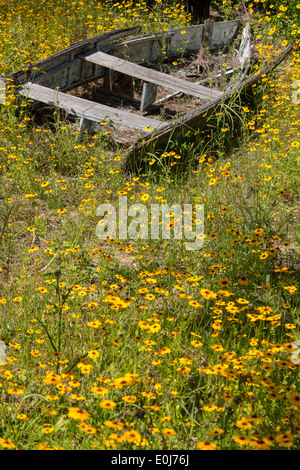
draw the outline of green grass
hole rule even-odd
[[[146,154],[139,174],[124,175],[122,171],[127,149],[112,144],[105,133],[79,140],[73,125],[62,121],[38,124],[29,107],[24,104],[18,114],[13,98],[0,111],[0,338],[7,345],[6,362],[0,366],[0,446],[13,449],[219,449],[299,449],[299,364],[291,357],[295,349],[292,343],[299,338],[299,105],[292,101],[293,85],[299,78],[299,32],[287,21],[284,35],[269,35],[277,15],[268,22],[263,4],[253,11],[252,26],[261,28],[256,34],[257,51],[263,61],[283,48],[282,40],[297,42],[291,56],[271,75],[262,79],[254,88],[251,103],[233,102],[212,118],[203,132],[189,132],[184,142],[170,141],[167,148]],[[162,10],[160,2],[150,11],[143,5],[98,3],[85,0],[72,7],[63,1],[15,2],[14,12],[6,11],[5,3],[0,0],[3,48],[0,57],[3,75],[65,47],[75,40],[124,26],[134,26],[138,18],[144,32],[187,25],[190,21],[179,6]],[[186,251],[185,240],[98,240],[96,207],[105,202],[118,206],[119,196],[125,194],[129,204],[188,203],[204,205],[204,247],[198,251]],[[294,21],[299,10],[295,3],[284,13]],[[229,18],[228,4],[219,13]],[[53,40],[60,34],[60,46]]]

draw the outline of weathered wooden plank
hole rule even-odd
[[[151,132],[158,128],[161,122],[161,121],[138,115],[118,109],[103,105],[97,103],[91,108],[85,111],[84,116],[88,119],[92,120],[96,122],[100,122],[100,115],[105,121],[107,118],[114,123],[126,126],[127,127],[143,130],[147,133]]]
[[[227,88],[227,93],[234,89],[238,87],[245,77],[248,72],[250,68],[251,52],[251,42],[250,25],[248,22],[242,31],[242,35],[238,51],[237,52],[237,58],[239,65],[236,69],[234,74]]]
[[[214,112],[218,112],[221,107],[222,102],[227,103],[232,97],[234,93],[244,93],[265,74],[269,73],[279,65],[290,53],[295,45],[292,44],[285,49],[276,59],[269,63],[258,72],[250,77],[245,76],[236,83],[235,86],[225,92],[223,99],[219,98],[207,104],[202,105],[195,110],[188,113],[182,117],[170,123],[163,123],[160,127],[154,134],[146,135],[141,135],[128,155],[125,163],[124,170],[126,172],[134,170],[138,167],[138,160],[142,149],[147,149],[147,145],[164,145],[168,140],[171,134],[173,139],[183,137],[186,131],[192,128],[199,129],[205,127],[208,119]]]
[[[222,96],[222,92],[206,87],[192,83],[164,73],[135,64],[99,51],[86,56],[85,55],[86,60],[106,67],[119,72],[141,79],[154,84],[179,91],[189,95],[195,96],[199,98],[203,98],[208,100],[215,99]]]
[[[238,52],[238,59],[241,66],[243,67],[248,63],[250,62],[251,56],[251,40],[250,29],[250,25],[251,24],[247,23],[242,32],[242,36]]]
[[[141,103],[140,109],[143,111],[147,110],[153,103],[155,101],[157,92],[157,85],[152,83],[146,82],[144,82],[143,87]]]
[[[64,109],[71,114],[74,114],[75,116],[79,116],[83,115],[86,110],[93,106],[93,102],[60,92],[31,82],[29,82],[22,86],[18,89],[18,93],[26,98],[36,101],[55,106],[60,107]]]
[[[121,124],[125,126],[144,130],[148,133],[159,127],[160,121],[137,115],[118,109],[114,108],[60,92],[34,83],[28,82],[18,90],[19,94],[27,98],[64,109],[66,111],[72,115],[96,122],[100,122],[108,120],[117,124]]]

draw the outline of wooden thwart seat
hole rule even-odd
[[[151,69],[145,67],[99,51],[83,56],[83,58],[88,61],[103,66],[109,70],[112,70],[141,79],[145,82],[144,85],[142,101],[141,106],[141,110],[145,110],[151,104],[155,101],[156,93],[156,89],[157,85],[173,89],[180,92],[210,101],[220,98],[223,94],[223,93],[217,90],[206,87]],[[150,86],[149,87],[149,83],[154,85]]]
[[[161,121],[155,120],[101,104],[74,96],[30,82],[28,82],[18,90],[19,94],[27,98],[40,102],[62,108],[70,114],[81,118],[78,130],[82,132],[87,128],[90,121],[99,123],[108,119],[114,123],[123,125],[127,127],[152,131],[160,125]]]

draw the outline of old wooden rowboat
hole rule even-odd
[[[196,129],[204,126],[209,115],[234,94],[248,87],[279,64],[292,49],[292,45],[286,48],[272,63],[268,64],[257,74],[252,76],[248,75],[251,59],[251,47],[250,28],[247,22],[243,29],[239,20],[222,22],[207,21],[203,24],[145,35],[138,35],[140,27],[117,30],[80,41],[53,55],[0,79],[0,103],[5,103],[7,95],[13,92],[26,98],[48,106],[61,108],[70,116],[79,119],[78,131],[91,133],[95,128],[111,122],[113,126],[112,136],[118,141],[130,145],[126,165],[127,169],[137,166],[142,149],[150,144],[166,144],[171,134],[173,138],[182,138],[188,129]],[[162,68],[165,61],[180,60],[183,64],[185,56],[192,57],[200,53],[204,46],[211,54],[224,60],[224,52],[240,34],[235,56],[236,60],[233,70],[223,65],[213,78],[220,77],[219,86],[204,86],[203,82],[213,83],[206,78],[200,82],[157,70],[157,64]],[[159,118],[150,112],[179,95],[188,96],[196,100],[188,112],[175,113],[175,117]],[[131,107],[120,106],[123,97],[128,95],[128,84],[125,80],[125,76],[133,77],[140,85],[140,97],[131,97]],[[75,92],[90,82],[97,82],[100,99],[93,101],[82,97],[82,93],[76,96]],[[158,89],[172,91],[168,94],[157,100]],[[114,91],[114,79],[117,73],[119,77],[119,92]],[[120,99],[118,106],[114,104],[118,94]],[[225,83],[227,76],[231,76],[229,83]]]

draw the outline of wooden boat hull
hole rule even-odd
[[[234,94],[247,89],[265,73],[267,73],[279,64],[291,50],[293,46],[289,46],[276,60],[252,77],[247,77],[251,52],[250,47],[250,29],[248,25],[244,28],[238,54],[240,64],[239,71],[231,87],[225,91],[209,88],[150,69],[144,65],[153,64],[166,58],[173,58],[198,53],[204,41],[209,51],[213,53],[230,45],[239,32],[240,20],[215,23],[207,21],[202,25],[197,25],[151,34],[132,36],[140,31],[139,27],[117,30],[73,44],[68,48],[40,61],[30,65],[6,77],[0,78],[0,102],[4,103],[7,95],[13,92],[31,99],[35,102],[60,107],[68,113],[80,119],[79,132],[90,129],[92,121],[100,123],[105,119],[124,126],[138,130],[134,144],[128,154],[126,170],[137,167],[140,152],[151,144],[164,145],[172,134],[172,138],[180,138],[191,128],[198,129],[204,126],[209,115]],[[104,77],[104,86],[111,87],[111,70],[129,75],[143,80],[143,92],[140,111],[146,110],[155,100],[157,85],[173,88],[176,92],[181,92],[204,99],[207,102],[181,117],[168,122],[150,118],[66,94],[67,91]]]

